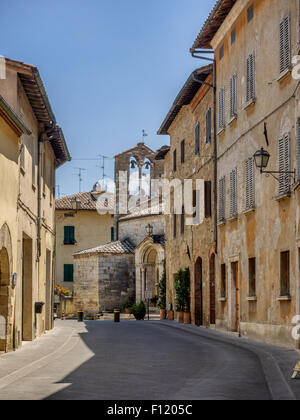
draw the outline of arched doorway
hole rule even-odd
[[[145,293],[149,291],[152,295],[152,297],[157,296],[157,288],[156,284],[157,270],[158,256],[157,252],[154,248],[150,248],[150,249],[146,251],[144,256],[145,276]]]
[[[1,298],[0,303],[0,351],[7,351],[8,339],[8,325],[9,305],[9,301],[10,295],[9,290],[10,286],[9,265],[9,258],[7,250],[3,247],[0,251],[0,294]]]
[[[202,260],[199,256],[195,264],[195,323],[198,327],[203,325],[203,287],[202,264]]]
[[[215,273],[215,254],[212,254],[210,260],[210,324],[215,326],[216,322],[216,301],[215,303],[216,298],[216,294]]]

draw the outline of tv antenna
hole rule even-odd
[[[143,142],[145,142],[145,137],[148,137],[148,135],[143,128],[142,132]]]
[[[99,155],[99,158],[102,159],[102,164],[101,166],[97,166],[102,170],[102,188],[106,190],[107,188],[108,187],[104,185],[105,183],[105,179],[107,175],[105,173],[105,163],[107,159],[111,159],[108,157],[103,155]]]
[[[79,171],[78,172],[77,174],[73,174],[77,176],[78,176],[79,180],[79,193],[81,193],[81,185],[83,180],[82,176],[82,172],[87,170],[84,168],[73,168]]]

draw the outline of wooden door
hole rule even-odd
[[[238,332],[240,328],[240,303],[239,274],[239,266],[237,262],[236,262],[232,264],[233,284],[234,289],[235,287],[235,331]]]
[[[199,257],[195,265],[195,323],[198,327],[203,325],[203,295],[202,274],[202,259],[200,258]]]
[[[210,259],[210,324],[215,326],[216,322],[216,294],[215,289],[216,291],[215,278],[215,255],[213,254]]]

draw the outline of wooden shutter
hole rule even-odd
[[[73,282],[74,280],[74,266],[71,264],[65,264],[64,267],[64,282]]]
[[[114,239],[114,227],[111,227],[111,240],[113,243]]]
[[[231,79],[230,82],[230,118],[234,118],[237,114],[237,78],[236,74],[234,74]]]
[[[297,179],[300,180],[300,118],[297,119],[296,130],[296,134],[297,152]]]
[[[195,153],[197,156],[200,155],[200,124],[199,121],[196,125],[195,132]]]
[[[182,209],[181,220],[181,234],[183,235],[185,231],[185,209],[183,205]]]
[[[226,193],[225,189],[226,187],[226,178],[224,177],[220,179],[219,184],[219,221],[221,221],[225,220],[225,211],[226,201],[225,203]]]
[[[291,63],[291,46],[290,25],[290,20],[289,16],[288,16],[281,21],[280,26],[280,73],[284,72],[286,70],[290,67]]]
[[[175,239],[177,235],[177,216],[175,213],[173,216],[173,235]]]
[[[222,87],[219,92],[219,128],[222,129],[224,128],[225,124],[225,89],[226,88]]]
[[[175,173],[177,169],[177,153],[176,148],[173,153],[173,169]]]
[[[212,185],[211,181],[205,181],[205,218],[210,218],[212,215],[212,204],[211,206],[212,195],[211,193]]]
[[[248,102],[255,98],[255,57],[254,53],[248,57],[247,62],[247,99],[246,97],[247,102]]]
[[[290,138],[289,134],[287,134],[279,140],[278,151],[278,163],[279,171],[286,172],[290,172]],[[285,173],[279,175],[279,195],[283,195],[290,192],[290,175]]]
[[[182,140],[181,145],[181,163],[184,163],[185,161],[185,140]]]
[[[211,108],[209,108],[206,113],[206,144],[210,144],[211,142]]]
[[[65,226],[64,229],[64,244],[74,244],[75,242],[75,230],[74,226]]]
[[[237,169],[234,169],[230,174],[230,217],[235,217],[237,214]]]
[[[246,192],[246,210],[254,209],[255,205],[255,175],[254,164],[254,160],[253,158],[249,158],[246,162]]]

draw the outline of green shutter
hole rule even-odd
[[[113,243],[114,239],[114,227],[111,227],[111,240]]]
[[[64,267],[64,282],[73,282],[74,280],[74,266],[71,264],[65,264]]]
[[[65,226],[64,229],[64,244],[75,244],[75,227],[73,226]]]

